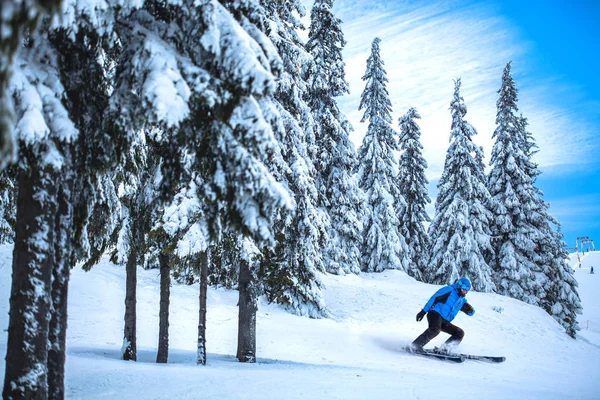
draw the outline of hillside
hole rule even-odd
[[[572,257],[571,264],[574,268],[575,276],[578,279],[580,296],[584,307],[583,312],[578,319],[581,330],[578,335],[581,340],[587,340],[600,347],[600,277],[598,268],[600,267],[600,251],[594,252],[590,252],[580,256],[581,268],[577,261],[577,257]],[[590,268],[594,265],[595,274],[590,276]]]
[[[587,254],[576,272],[584,308],[580,321],[584,329],[577,340],[570,339],[553,319],[540,309],[515,300],[492,294],[470,293],[467,298],[477,311],[473,318],[460,313],[455,322],[467,332],[460,350],[476,354],[503,355],[508,359],[503,365],[472,362],[454,364],[407,354],[399,350],[427,328],[425,322],[415,323],[415,315],[438,287],[417,282],[403,273],[396,271],[356,276],[324,276],[326,302],[332,314],[332,319],[314,320],[289,314],[261,300],[257,325],[258,364],[240,364],[235,358],[237,331],[237,291],[210,288],[208,299],[208,366],[195,366],[195,358],[198,312],[198,286],[173,285],[172,291],[169,365],[155,365],[158,330],[159,275],[156,270],[138,272],[138,363],[119,361],[123,325],[125,280],[124,269],[113,265],[105,259],[89,273],[74,269],[70,286],[67,373],[67,397],[73,399],[363,399],[431,399],[457,395],[461,399],[595,399],[600,391],[600,307],[598,289],[599,274],[589,274],[589,265],[600,265],[600,253]],[[0,250],[0,350],[5,354],[12,249],[4,245]],[[441,334],[431,345],[440,344],[448,336]],[[5,364],[1,362],[0,371],[4,375]]]

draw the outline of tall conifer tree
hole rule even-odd
[[[338,107],[336,98],[350,92],[345,78],[344,63],[342,56],[342,50],[346,43],[341,28],[341,21],[333,13],[333,0],[316,0],[311,11],[311,20],[307,50],[313,57],[314,63],[308,73],[308,102],[314,116],[318,150],[316,162],[318,174],[317,189],[320,194],[318,205],[328,211],[330,223],[329,236],[325,251],[325,263],[327,271],[333,273],[360,273],[360,252],[362,224],[361,193],[352,175],[357,165],[357,156],[354,146],[349,137],[352,128]]]
[[[449,284],[464,276],[470,278],[475,290],[489,292],[495,290],[491,277],[491,270],[484,257],[491,252],[489,226],[491,214],[488,208],[491,198],[484,182],[483,159],[482,149],[474,144],[471,139],[477,132],[464,118],[467,111],[464,101],[460,94],[461,82],[459,78],[455,83],[454,95],[450,107],[452,118],[450,145],[447,152],[443,173],[438,184],[438,194],[435,206],[435,215],[429,230],[432,247],[431,261],[426,278],[429,282],[439,284]]]
[[[402,152],[399,160],[398,183],[399,193],[406,202],[406,207],[402,210],[399,219],[401,233],[407,242],[409,250],[410,264],[408,273],[420,281],[429,261],[430,247],[429,238],[423,225],[424,222],[430,222],[431,220],[426,211],[426,207],[431,201],[428,194],[427,187],[428,182],[424,172],[428,165],[422,154],[423,147],[420,141],[421,132],[416,120],[421,118],[416,109],[412,108],[399,120],[400,128],[399,146]]]
[[[564,327],[568,334],[574,337],[578,328],[576,318],[581,309],[581,304],[577,291],[577,283],[566,261],[567,255],[563,248],[562,235],[558,232],[559,224],[549,213],[549,205],[543,199],[543,194],[535,185],[535,179],[540,173],[537,164],[531,160],[537,148],[532,135],[527,129],[527,120],[520,114],[517,106],[518,92],[511,71],[510,61],[504,69],[497,105],[496,129],[493,136],[496,140],[493,148],[488,186],[495,200],[493,232],[496,255],[494,266],[496,284],[500,293],[540,306],[555,318]]]
[[[399,233],[399,223],[395,206],[397,165],[393,152],[399,148],[394,137],[395,133],[391,126],[391,104],[386,86],[388,81],[380,53],[380,39],[376,37],[372,43],[371,53],[368,59],[366,72],[362,79],[367,83],[362,95],[359,109],[365,111],[361,122],[369,121],[368,130],[359,149],[359,184],[367,198],[363,234],[362,257],[362,270],[369,272],[378,272],[388,269],[399,269],[407,271],[409,263],[409,252],[405,240]]]
[[[318,195],[314,180],[316,173],[310,154],[315,152],[315,142],[313,117],[305,100],[307,85],[302,76],[303,71],[309,69],[312,61],[305,49],[297,31],[304,28],[300,19],[306,12],[300,1],[262,0],[255,4],[255,15],[262,15],[263,22],[254,24],[260,28],[273,47],[276,61],[273,68],[278,75],[273,99],[263,108],[280,146],[270,153],[266,164],[276,179],[284,185],[293,196],[293,212],[278,213],[274,225],[274,246],[263,247],[258,277],[258,285],[264,289],[269,300],[282,305],[291,312],[312,317],[321,317],[325,311],[318,272],[326,270],[322,259],[322,249],[326,240],[328,222],[326,213],[317,207]],[[272,118],[275,114],[281,118]],[[226,274],[226,267],[221,270]]]
[[[536,196],[532,174],[535,168],[531,162],[527,153],[524,127],[525,123],[518,115],[516,87],[510,71],[511,65],[509,62],[504,70],[497,106],[496,127],[493,136],[495,141],[490,162],[492,168],[489,175],[487,185],[494,200],[492,226],[493,244],[495,256],[493,260],[494,278],[498,293],[522,300],[532,304],[538,304],[538,299],[544,296],[542,284],[545,278],[539,271],[535,261],[536,257],[532,234],[538,230],[532,222],[532,214],[539,214],[539,207],[536,203]]]
[[[573,271],[567,262],[568,256],[560,229],[560,224],[549,212],[550,205],[543,200],[543,192],[535,186],[536,177],[540,174],[537,164],[530,159],[536,153],[538,148],[532,134],[527,129],[527,120],[521,114],[520,119],[521,135],[524,145],[524,151],[529,158],[530,163],[526,171],[533,180],[541,217],[541,229],[542,235],[535,237],[537,259],[536,257],[537,271],[541,270],[546,279],[541,279],[544,297],[540,299],[540,305],[562,325],[570,336],[575,337],[576,332],[579,328],[577,321],[577,314],[581,314],[582,310],[581,300],[577,291],[578,283],[573,275]]]

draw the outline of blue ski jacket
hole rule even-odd
[[[423,308],[424,312],[435,311],[441,315],[446,321],[451,321],[455,318],[459,311],[463,311],[470,316],[474,315],[475,311],[473,307],[467,302],[466,298],[459,295],[457,282],[455,284],[444,287],[438,290],[430,299]]]

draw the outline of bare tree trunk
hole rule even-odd
[[[249,362],[254,363],[256,360],[256,322],[257,302],[255,285],[249,262],[245,260],[240,260],[239,287],[239,307],[238,330],[238,338],[237,359],[241,362]]]
[[[137,253],[138,251],[136,238],[137,234],[136,222],[132,220],[132,242],[126,265],[126,285],[125,308],[125,319],[123,346],[121,351],[123,360],[137,360],[136,335],[136,297],[137,275]]]
[[[200,274],[199,309],[198,341],[197,358],[197,364],[206,365],[207,358],[206,353],[206,326],[207,304],[207,281],[208,259],[207,250],[199,254],[200,260]]]
[[[49,317],[50,313],[52,269],[54,262],[53,246],[54,218],[56,211],[56,183],[59,179],[55,170],[44,169],[35,161],[35,157],[29,157],[29,168],[20,172],[15,244],[13,253],[12,284],[10,302],[10,313],[3,398],[8,399],[46,399],[48,395],[47,377]]]
[[[54,400],[61,400],[65,398],[64,387],[64,380],[66,352],[67,309],[68,287],[70,273],[71,251],[72,242],[71,238],[72,224],[71,181],[69,180],[64,184],[60,186],[58,196],[58,211],[55,222],[55,242],[54,246],[55,256],[55,265],[53,271],[52,292],[52,312],[49,329],[48,372],[48,397]]]
[[[169,343],[169,315],[170,293],[171,280],[170,255],[165,253],[161,252],[159,256],[160,272],[161,277],[160,284],[160,307],[159,316],[160,320],[159,325],[159,337],[158,350],[156,362],[159,363],[167,363],[168,359]]]

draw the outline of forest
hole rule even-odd
[[[410,108],[394,124],[380,39],[374,37],[363,77],[365,84],[358,108],[369,128],[358,150],[348,137],[353,128],[338,107],[337,99],[349,92],[342,52],[345,44],[341,20],[334,15],[334,0],[317,0],[308,12],[299,0],[26,0],[2,2],[0,41],[0,242],[14,244],[4,398],[64,398],[65,352],[69,274],[72,268],[90,269],[106,254],[127,273],[122,359],[136,360],[136,268],[160,270],[160,332],[156,362],[168,362],[169,292],[172,282],[199,286],[198,364],[206,364],[206,296],[208,284],[239,290],[238,361],[256,362],[256,302],[260,295],[296,314],[314,318],[328,318],[320,275],[369,273],[398,268],[423,283],[449,284],[466,275],[476,291],[498,293],[535,305],[550,313],[574,338],[581,305],[558,223],[535,183],[540,171],[532,156],[539,150],[518,105],[518,91],[508,62],[499,80],[493,151],[489,163],[472,139],[478,132],[468,121],[459,77],[454,82],[454,95],[449,101],[449,145],[432,217],[425,210],[430,200],[416,108]],[[310,12],[310,25],[304,28],[301,18]],[[303,42],[298,31],[308,29],[308,40]]]

